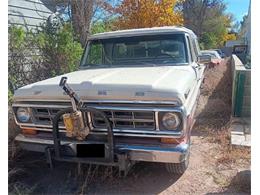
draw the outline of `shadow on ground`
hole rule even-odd
[[[105,192],[107,194],[157,194],[163,191],[176,182],[181,176],[172,175],[167,172],[163,164],[155,163],[136,163],[126,178],[119,178],[117,168],[98,166],[83,165],[79,174],[78,171],[77,163],[70,163],[56,162],[53,170],[50,169],[46,163],[44,154],[42,154],[31,152],[25,152],[21,157],[21,163],[18,159],[15,166],[23,171],[17,174],[14,181],[9,181],[9,187],[14,187],[18,181],[18,189],[20,184],[23,184],[23,188],[30,188],[29,192],[33,194],[61,194],[96,193],[100,194]],[[10,189],[10,191],[19,194],[16,190]],[[10,183],[14,184],[10,186]]]

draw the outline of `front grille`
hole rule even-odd
[[[160,129],[160,125],[159,121],[161,120],[160,113],[163,112],[176,112],[180,113],[180,117],[185,119],[181,114],[182,110],[178,108],[167,105],[156,104],[132,103],[114,103],[92,102],[84,102],[83,107],[95,108],[99,110],[104,112],[111,122],[113,126],[114,134],[116,136],[120,136],[139,137],[170,137],[174,136],[178,137],[182,135],[182,131],[183,125],[186,121],[182,121],[182,124],[178,130],[174,131],[168,131]],[[33,126],[40,131],[45,131],[52,132],[52,118],[56,115],[58,111],[72,106],[70,102],[63,103],[59,102],[33,102],[35,103],[20,104],[18,103],[13,105],[14,111],[15,113],[18,107],[27,107],[32,115],[31,119],[29,123],[24,123],[18,122],[22,127]],[[91,134],[96,136],[101,135],[105,135],[107,130],[105,123],[101,116],[96,115],[93,113],[85,112],[87,113],[83,113],[83,119],[86,125],[88,124],[91,130]],[[59,124],[60,129],[62,133],[66,131],[62,119]]]
[[[51,125],[52,125],[52,119],[57,113],[60,109],[54,108],[34,108],[36,107],[32,108],[33,115],[34,121],[36,124]],[[60,124],[64,125],[63,124],[62,119],[61,121],[60,119]]]
[[[151,130],[155,130],[155,123],[154,112],[150,111],[128,111],[112,110],[114,111],[108,110],[103,110],[107,117],[109,118],[113,125],[113,128],[120,129],[140,129]],[[101,116],[97,114],[91,114],[92,123],[95,128],[105,128],[105,123]]]
[[[102,110],[112,123],[114,129],[121,129],[123,130],[125,129],[148,130],[155,130],[155,113],[152,111],[135,111],[111,110],[107,110],[99,109]],[[33,116],[33,120],[35,124],[44,125],[52,125],[52,119],[57,113],[62,108],[48,108],[36,107],[32,107]],[[106,129],[105,123],[102,117],[97,114],[91,113],[90,114],[92,124],[95,129]],[[61,119],[60,124],[60,125],[64,126],[63,122]],[[84,114],[83,116],[87,116],[87,113],[86,115]]]

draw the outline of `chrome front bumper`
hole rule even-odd
[[[157,162],[168,163],[180,163],[184,161],[186,157],[186,154],[188,154],[190,148],[189,144],[182,143],[173,147],[146,146],[135,145],[123,144],[116,144],[115,147],[116,151],[119,152],[127,153],[130,160],[137,161]],[[26,137],[24,135],[20,134],[16,136],[15,140],[19,142],[20,146],[24,149],[30,151],[44,152],[47,146],[52,146],[53,144],[53,140],[43,139],[38,138]],[[73,147],[73,144],[77,144],[77,140],[76,142],[66,142],[62,141],[60,145],[68,145],[72,147]],[[89,141],[85,141],[86,144]]]

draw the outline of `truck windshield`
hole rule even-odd
[[[81,62],[81,66],[85,67],[117,65],[128,65],[135,66],[133,65],[154,64],[170,64],[174,65],[187,63],[188,59],[184,34],[168,34],[166,35],[156,35],[129,37],[112,38],[106,39],[93,40],[88,42],[86,50]]]

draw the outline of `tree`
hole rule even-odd
[[[120,5],[115,6],[111,6],[113,5],[107,3],[104,5],[105,9],[118,16],[114,23],[114,28],[119,29],[139,28],[159,26],[179,25],[183,25],[183,20],[182,13],[178,11],[174,10],[177,0],[123,0]]]
[[[184,25],[189,28],[193,30],[197,35],[197,36],[201,37],[202,33],[206,30],[211,30],[208,27],[207,22],[211,21],[211,27],[217,23],[212,23],[211,19],[217,19],[215,18],[221,16],[225,8],[225,6],[222,2],[222,0],[184,0],[182,4],[183,15],[184,19]]]
[[[104,22],[108,17],[109,19],[107,11],[103,9],[105,4],[108,3],[106,4],[112,3],[112,0],[55,0],[57,9],[57,12],[61,15],[66,18],[66,21],[70,21],[73,27],[73,30],[75,34],[74,36],[79,40],[82,46],[83,47],[84,47],[88,36],[89,35],[91,30],[91,26],[96,23]]]
[[[229,35],[229,29],[231,29],[231,24],[233,20],[233,16],[225,13],[226,7],[225,3],[221,0],[186,0],[182,2],[180,7],[182,8],[184,20],[184,25],[189,28],[193,30],[198,37],[202,45],[206,48],[214,48],[219,47],[223,45],[225,41],[235,38],[235,34]]]
[[[107,20],[103,21],[97,21],[91,25],[91,34],[101,33],[111,31],[113,28],[113,20]]]
[[[93,15],[94,1],[95,0],[72,0],[71,3],[71,11],[72,23],[74,31],[79,38],[81,44],[83,48],[84,47],[87,39],[87,37],[89,34],[90,26]]]

